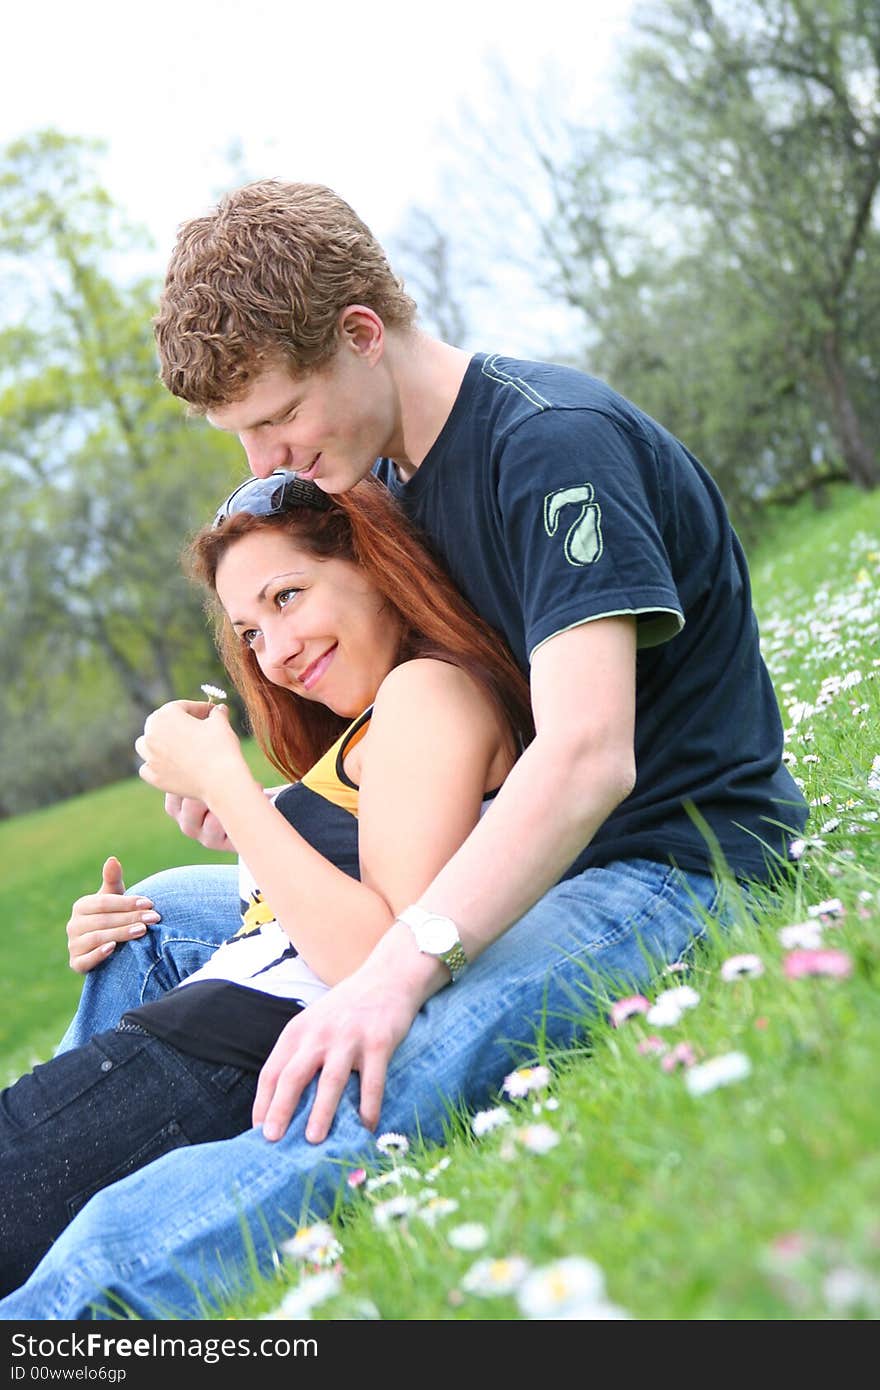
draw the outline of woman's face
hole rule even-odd
[[[297,543],[292,537],[274,528],[248,534],[233,542],[222,555],[216,573],[216,591],[225,612],[241,640],[251,647],[262,672],[271,682],[303,698],[321,703],[343,717],[356,718],[373,700],[382,681],[395,664],[400,638],[400,620],[354,562],[337,558],[319,559]]]

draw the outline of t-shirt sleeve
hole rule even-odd
[[[663,539],[661,485],[651,444],[595,410],[550,410],[529,418],[506,438],[499,457],[497,493],[506,550],[523,611],[526,643],[530,658],[538,646],[560,632],[594,619],[627,614],[637,616],[639,647],[657,645],[678,634],[685,619]]]

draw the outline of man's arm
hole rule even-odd
[[[635,662],[635,619],[622,617],[591,621],[549,639],[534,654],[530,681],[537,736],[516,764],[490,810],[421,895],[419,905],[456,921],[468,959],[474,959],[536,902],[559,878],[634,784]],[[425,1000],[450,981],[445,966],[419,952],[408,928],[400,922],[394,924],[358,971],[287,1025],[261,1073],[253,1116],[269,1139],[282,1136],[306,1086],[319,1071],[321,1075],[306,1134],[313,1143],[325,1138],[351,1071],[360,1072],[362,1121],[370,1128],[378,1122],[388,1062]]]

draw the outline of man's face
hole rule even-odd
[[[329,493],[345,492],[371,471],[377,457],[394,455],[398,425],[393,395],[382,360],[367,360],[344,340],[329,364],[307,375],[296,376],[284,365],[271,366],[255,378],[244,398],[212,410],[206,415],[211,425],[237,434],[245,450],[252,473],[263,479],[279,468],[292,470]]]

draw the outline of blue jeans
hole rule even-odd
[[[227,1138],[250,1128],[257,1073],[191,1056],[128,1023],[40,1065],[0,1093],[0,1171],[3,1175],[3,1196],[0,1200],[0,1293],[10,1293],[26,1279],[59,1234],[95,1192],[182,1146]]]
[[[84,1045],[95,1035],[114,1028],[126,1010],[157,999],[203,964],[217,946],[236,932],[240,925],[237,865],[200,865],[167,870],[152,876],[128,890],[128,895],[150,897],[163,920],[148,929],[143,937],[118,945],[108,960],[85,976],[79,1007],[58,1048],[59,1053]]]
[[[533,1057],[541,1029],[550,1047],[565,1047],[584,1034],[591,1013],[604,1008],[607,999],[645,987],[659,965],[680,959],[704,930],[706,918],[721,907],[718,886],[710,876],[687,874],[647,861],[625,861],[587,871],[556,886],[471,966],[461,981],[440,991],[423,1007],[390,1063],[378,1133],[391,1130],[442,1143],[449,1108],[477,1109],[491,1100],[506,1073]],[[277,1247],[300,1221],[328,1213],[349,1169],[376,1157],[375,1135],[363,1128],[358,1115],[358,1081],[354,1076],[343,1095],[331,1132],[321,1146],[310,1145],[303,1136],[316,1085],[310,1085],[283,1140],[269,1144],[254,1127],[232,1139],[175,1151],[93,1196],[61,1235],[25,1284],[0,1302],[2,1319],[87,1319],[125,1308],[142,1317],[198,1318],[213,1298],[247,1286],[248,1260],[269,1273]],[[185,938],[210,935],[211,924],[195,930],[196,903],[190,903]],[[149,888],[170,937],[175,927],[153,881]],[[116,1001],[117,1014],[131,1001]]]

